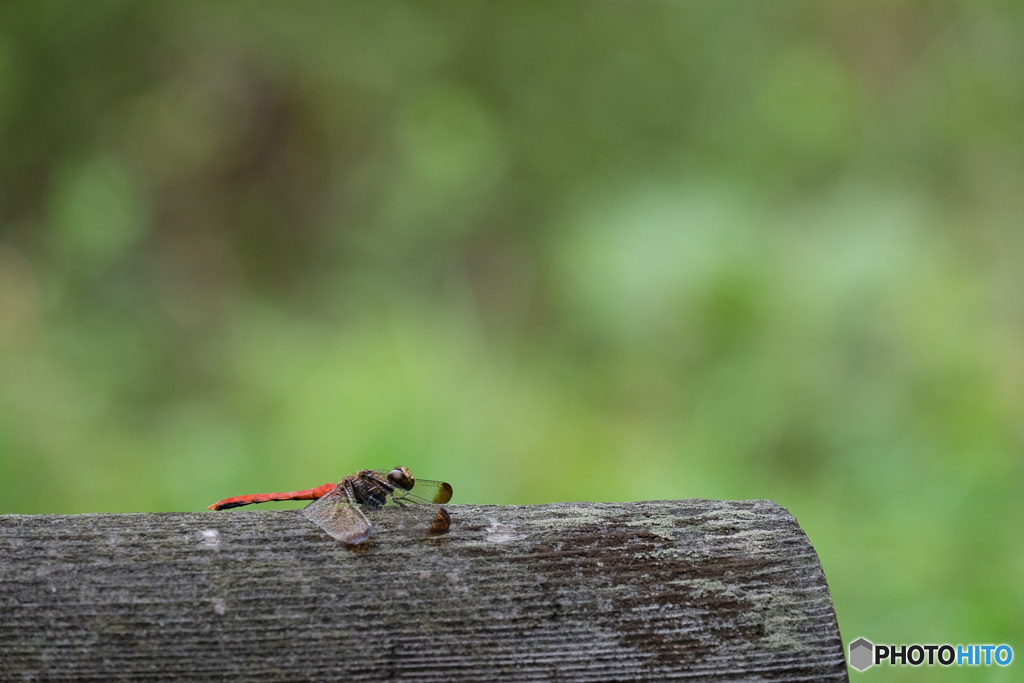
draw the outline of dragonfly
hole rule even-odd
[[[282,493],[253,494],[226,498],[207,507],[213,511],[272,501],[314,499],[312,503],[303,509],[304,516],[337,540],[350,545],[360,544],[371,536],[374,526],[367,514],[386,506],[396,506],[410,509],[409,516],[415,518],[432,517],[426,526],[425,535],[436,536],[446,534],[450,526],[450,516],[441,505],[448,502],[454,493],[451,485],[445,482],[428,480],[416,480],[407,467],[397,467],[389,471],[365,469],[346,477],[337,483],[328,483],[312,489]]]

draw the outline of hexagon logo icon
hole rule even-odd
[[[849,644],[849,662],[851,666],[859,671],[863,671],[873,665],[873,644],[869,641],[863,638],[859,638]]]

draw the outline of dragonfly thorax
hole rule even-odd
[[[379,507],[387,504],[389,495],[395,490],[390,483],[382,479],[365,476],[354,476],[343,481],[341,485],[349,490],[350,498],[353,502],[372,507]]]

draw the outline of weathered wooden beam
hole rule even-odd
[[[770,501],[686,500],[615,504],[576,503],[535,506],[448,505],[453,527],[446,537],[414,540],[394,531],[402,510],[389,514],[368,542],[354,549],[337,543],[295,511],[0,516],[0,680],[164,680],[377,680],[388,678],[429,681],[536,680],[571,681],[685,679],[715,681],[848,681],[841,639],[826,582],[816,554],[792,515]]]

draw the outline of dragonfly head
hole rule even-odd
[[[409,469],[405,467],[397,467],[386,475],[389,481],[395,485],[405,490],[412,490],[415,484],[415,480]]]

